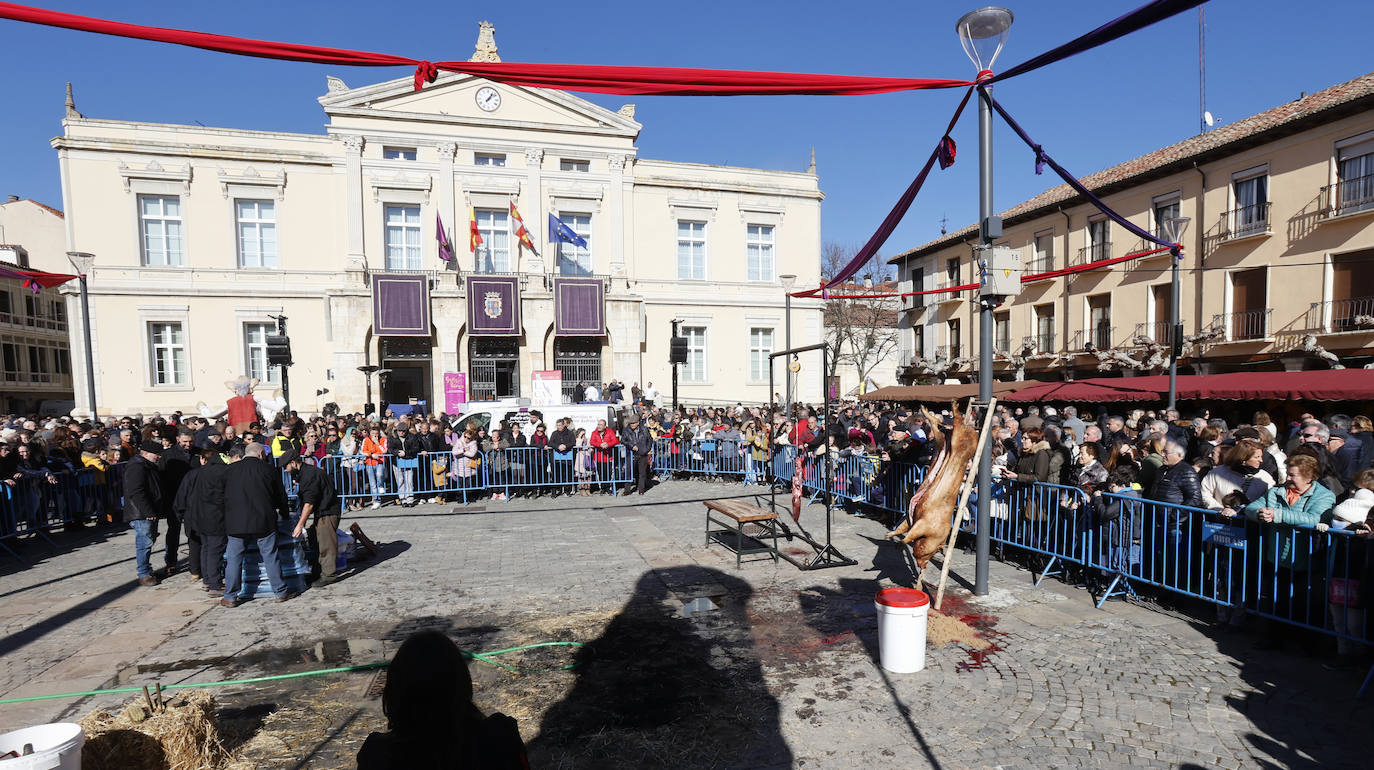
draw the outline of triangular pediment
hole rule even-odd
[[[350,89],[337,79],[330,79],[330,92],[318,99],[328,114],[355,117],[373,116],[384,119],[408,119],[423,122],[454,123],[479,123],[483,125],[554,131],[586,131],[615,136],[636,137],[642,126],[631,118],[560,90],[528,88],[508,85],[473,76],[455,73],[443,73],[435,82],[416,92],[410,77]],[[489,86],[500,95],[500,107],[488,112],[477,105],[477,92]]]

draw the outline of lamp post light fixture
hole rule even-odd
[[[978,69],[978,80],[989,72],[1003,48],[1013,19],[1012,11],[999,7],[984,7],[965,14],[956,22],[956,29],[965,52]],[[1001,236],[1001,220],[994,215],[993,199],[992,110],[988,94],[979,87],[979,171],[980,253],[984,261],[996,238]],[[980,456],[977,487],[977,514],[975,595],[987,595],[990,548],[991,451],[983,451]],[[979,401],[986,406],[992,400],[993,362],[994,298],[980,295],[979,388]]]
[[[779,279],[785,294],[785,338],[784,343],[786,351],[792,349],[791,334],[791,291],[795,285],[797,277],[795,274],[784,274],[779,276]],[[785,419],[791,419],[792,372],[790,366],[786,367],[785,380]],[[785,364],[791,364],[786,360]]]
[[[1182,325],[1180,319],[1180,297],[1181,293],[1179,267],[1182,257],[1181,240],[1190,222],[1190,218],[1181,216],[1164,219],[1161,223],[1164,238],[1173,244],[1171,251],[1171,296],[1170,319],[1171,324],[1169,378],[1168,409],[1176,409],[1177,393],[1177,360],[1182,350]]]
[[[77,272],[79,279],[83,326],[85,361],[89,415],[92,423],[96,422],[97,414],[91,322],[90,317],[88,287],[88,275],[95,261],[95,254],[73,251],[66,253],[70,263]]]

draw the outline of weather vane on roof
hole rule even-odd
[[[942,236],[947,234],[947,216],[942,214],[940,221],[941,227],[941,234]]]

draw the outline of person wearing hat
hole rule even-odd
[[[225,531],[227,535],[225,589],[220,604],[227,607],[237,606],[240,600],[243,555],[251,540],[258,546],[264,571],[278,602],[286,601],[300,594],[289,589],[283,578],[277,547],[277,521],[289,517],[288,501],[280,471],[264,461],[265,447],[255,442],[244,445],[244,458],[231,465],[225,475]]]
[[[1355,474],[1360,470],[1358,466],[1360,448],[1350,446],[1350,435],[1346,429],[1338,427],[1329,428],[1327,447],[1332,459],[1330,469],[1344,486],[1348,488]]]
[[[621,430],[621,443],[629,449],[633,458],[636,489],[641,496],[646,492],[650,478],[650,461],[653,442],[649,428],[642,423],[638,412],[631,412],[627,426]]]
[[[297,501],[300,506],[299,518],[292,532],[293,537],[298,538],[307,533],[317,559],[311,563],[311,574],[317,576],[315,586],[328,585],[335,581],[337,561],[337,532],[341,518],[340,501],[329,474],[316,466],[304,463],[295,448],[288,448],[277,460],[282,470],[293,475],[297,483]]]
[[[168,506],[165,500],[158,461],[164,448],[160,441],[148,440],[141,443],[136,454],[126,465],[123,478],[124,494],[123,518],[135,532],[136,567],[139,585],[144,586],[156,586],[158,582],[150,563],[151,550],[158,535],[158,521],[168,514]]]

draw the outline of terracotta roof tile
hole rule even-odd
[[[1207,154],[1256,136],[1356,100],[1374,95],[1374,73],[1370,73],[1260,113],[1225,125],[1079,179],[1087,188],[1094,191],[1125,182],[1134,177]],[[1077,198],[1077,193],[1066,184],[1061,184],[998,214],[1004,221],[1058,203]],[[888,262],[897,262],[904,258],[928,252],[961,241],[978,231],[975,223],[893,257]]]

